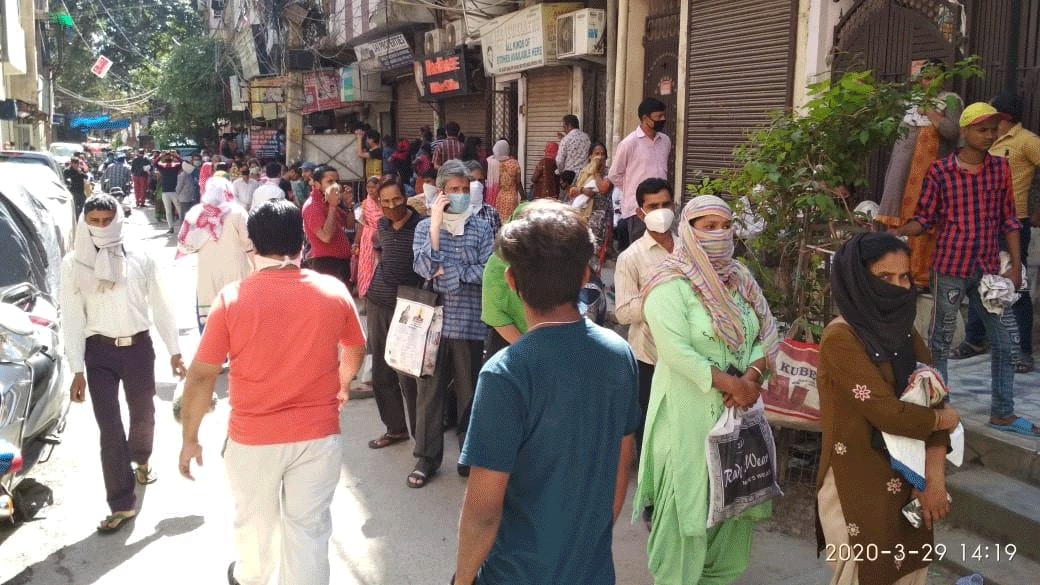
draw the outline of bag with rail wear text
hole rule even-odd
[[[783,494],[777,482],[777,463],[775,446],[770,426],[764,417],[763,402],[761,398],[750,408],[727,407],[706,439],[706,448],[709,482],[709,501],[707,523],[709,528],[725,520],[733,518],[752,507],[770,500]]]
[[[384,357],[387,364],[396,371],[415,377],[429,376],[433,374],[440,342],[443,325],[443,310],[435,292],[407,286],[399,286],[397,301],[388,332]]]

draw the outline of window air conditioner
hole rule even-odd
[[[557,54],[559,58],[572,58],[590,56],[605,56],[605,11],[601,9],[583,9],[557,16]]]

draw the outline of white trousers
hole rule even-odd
[[[234,526],[237,559],[234,575],[241,585],[268,585],[278,567],[278,585],[328,585],[330,578],[328,547],[332,531],[330,506],[340,475],[342,447],[340,434],[315,440],[271,445],[244,445],[229,439],[223,456],[235,505]]]
[[[168,226],[171,230],[177,228],[179,231],[179,225],[183,218],[175,220],[173,211],[176,209],[180,209],[176,207],[176,194],[173,192],[162,192],[162,200]]]

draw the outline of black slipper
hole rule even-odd
[[[411,472],[407,477],[407,484],[409,488],[418,489],[425,487],[425,486],[433,475],[432,473],[428,474],[420,470],[416,469]]]
[[[400,442],[407,441],[410,436],[406,433],[402,435],[395,435],[388,433],[384,433],[381,437],[372,440],[368,442],[368,447],[371,449],[381,449]]]

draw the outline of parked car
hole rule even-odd
[[[59,242],[63,253],[72,249],[77,218],[74,199],[60,174],[56,175],[46,172],[25,172],[26,165],[33,164],[40,166],[46,165],[47,161],[39,158],[25,157],[5,159],[0,152],[0,176],[18,179],[5,184],[8,189],[16,189],[44,203],[50,211],[58,230]],[[49,155],[38,153],[27,153],[40,155],[53,162]]]
[[[85,152],[84,146],[80,143],[62,142],[56,142],[48,145],[48,151],[60,165],[65,165],[78,152]]]
[[[7,161],[30,165],[40,165],[51,169],[58,178],[63,178],[64,169],[60,163],[49,153],[37,151],[26,151],[4,150],[0,152],[0,161]]]
[[[69,387],[71,376],[64,353],[59,304],[61,286],[60,271],[64,250],[59,238],[59,229],[43,196],[33,194],[31,184],[25,184],[18,175],[0,170],[0,240],[4,247],[0,259],[0,519],[10,519],[17,509],[30,518],[34,505],[19,506],[19,486],[36,464],[47,461],[51,451],[60,441],[70,403]]]

